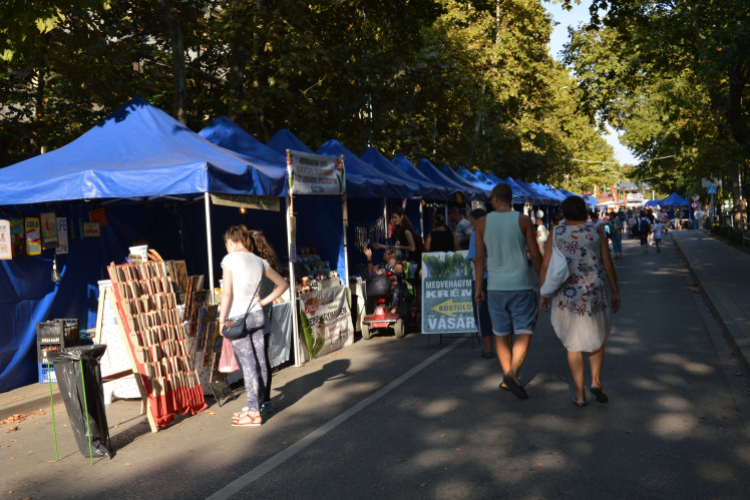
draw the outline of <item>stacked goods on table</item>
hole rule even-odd
[[[134,361],[143,380],[153,417],[157,427],[163,427],[173,422],[175,414],[198,413],[207,407],[198,375],[192,365],[186,339],[186,333],[178,309],[172,281],[168,278],[166,265],[162,262],[148,262],[137,265],[108,266],[108,271],[113,284],[113,289],[128,341],[128,347],[132,350]]]

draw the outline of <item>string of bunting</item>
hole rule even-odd
[[[355,225],[354,229],[355,233],[355,244],[360,251],[361,252],[369,245],[376,242],[381,243],[385,243],[387,238],[387,230],[385,217],[381,216],[377,221],[370,225]]]

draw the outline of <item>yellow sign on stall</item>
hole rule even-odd
[[[40,221],[38,217],[26,217],[25,222],[26,235],[27,255],[34,256],[40,255],[42,250],[41,241]]]

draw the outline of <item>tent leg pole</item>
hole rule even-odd
[[[424,241],[425,230],[424,230],[423,209],[423,205],[421,199],[419,202],[420,223],[420,233]]]
[[[387,241],[387,229],[388,223],[387,204],[387,198],[384,198],[384,216],[386,228],[386,243]]]
[[[342,197],[342,205],[343,227],[343,244],[344,250],[345,280],[344,284],[347,288],[349,285],[349,280],[348,255],[347,229],[348,223],[348,218],[346,200],[346,196],[345,193]]]
[[[446,201],[444,208],[444,219],[446,226],[447,227],[449,223],[448,216],[448,201]]]
[[[206,228],[208,263],[209,304],[214,306],[214,284],[213,263],[211,231],[210,197],[209,193],[204,193],[205,214],[206,222]]]
[[[300,348],[299,335],[299,327],[297,315],[297,305],[296,282],[294,268],[294,263],[292,260],[293,253],[296,257],[296,248],[292,253],[292,227],[293,205],[291,193],[287,199],[287,232],[289,263],[290,288],[292,305],[292,324],[293,328],[292,332],[295,367],[302,367],[302,356]]]

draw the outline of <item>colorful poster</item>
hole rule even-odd
[[[56,249],[56,254],[68,254],[69,250],[68,237],[68,219],[64,217],[59,217],[57,221],[58,245]]]
[[[34,256],[40,255],[42,250],[41,241],[40,222],[38,217],[29,217],[25,219],[26,243],[27,255]]]
[[[0,260],[8,260],[12,259],[12,242],[10,222],[9,220],[0,220]]]
[[[54,211],[40,214],[41,220],[41,230],[42,248],[45,249],[57,247],[58,243],[57,230],[57,219]]]
[[[289,173],[289,193],[296,195],[343,195],[345,191],[345,175],[343,158],[339,158],[287,150],[287,169]]]
[[[10,226],[12,250],[13,257],[17,258],[26,254],[24,220],[20,218],[10,218]]]
[[[474,279],[467,250],[457,252],[435,252],[422,254],[422,319],[422,334],[460,334],[477,332],[472,297],[472,283]]]
[[[90,222],[98,222],[102,228],[107,225],[105,210],[104,208],[99,208],[89,212],[89,216]]]
[[[346,286],[336,286],[328,289],[301,295],[300,299],[301,314],[305,314],[310,330],[315,342],[323,341],[324,345],[317,350],[314,357],[319,357],[352,344],[354,332],[351,315],[347,299]]]

